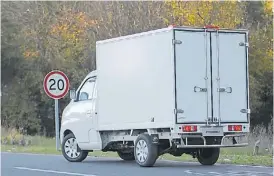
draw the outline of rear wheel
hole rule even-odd
[[[84,151],[80,149],[78,145],[75,137],[74,134],[70,133],[71,134],[66,135],[62,143],[62,153],[66,160],[70,161],[71,162],[80,162],[84,160],[87,157],[88,153],[87,151]]]
[[[135,143],[134,150],[135,160],[140,166],[145,167],[149,167],[153,166],[156,161],[158,157],[158,147],[157,145],[152,143],[152,137],[147,134],[140,134],[137,138]]]
[[[128,161],[135,160],[134,153],[135,152],[130,152],[126,153],[128,152],[117,151],[117,153],[121,159],[126,160],[124,161]]]
[[[204,149],[199,149],[198,151],[197,158],[199,162],[203,165],[213,165],[217,162],[218,158],[219,160],[220,148],[202,148]]]

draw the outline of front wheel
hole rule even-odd
[[[147,134],[140,134],[137,138],[134,147],[134,151],[135,159],[138,164],[143,167],[149,167],[153,166],[156,161],[158,157],[158,147],[157,145],[152,143],[152,137]]]
[[[82,151],[79,147],[76,140],[75,136],[71,133],[64,137],[64,139],[62,143],[62,153],[66,160],[70,161],[71,162],[80,162],[84,160],[88,155],[88,152],[86,151]]]
[[[202,148],[204,149],[199,149],[198,151],[197,158],[199,162],[203,165],[213,165],[217,162],[218,158],[219,160],[220,148]]]

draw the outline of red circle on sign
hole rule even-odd
[[[64,97],[67,93],[69,89],[69,81],[68,77],[61,71],[56,70],[49,72],[45,77],[43,82],[43,86],[45,91],[48,96],[54,99],[59,99]],[[65,79],[66,85],[65,91],[62,94],[58,95],[57,96],[49,92],[49,90],[47,88],[47,82],[50,76],[54,74],[58,74],[62,76]]]

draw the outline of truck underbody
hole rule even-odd
[[[111,151],[113,152],[117,152],[120,157],[125,160],[134,160],[134,150],[138,136],[143,135],[147,135],[152,143],[147,143],[147,145],[154,145],[157,149],[157,158],[164,154],[170,154],[174,156],[181,156],[184,154],[190,154],[193,158],[197,158],[202,164],[214,164],[218,160],[219,152],[220,148],[229,147],[243,147],[249,145],[242,138],[246,137],[247,133],[232,133],[230,132],[224,133],[224,136],[208,136],[204,137],[201,133],[172,133],[170,128],[160,128],[156,129],[140,129],[117,131],[101,131],[100,134],[102,142],[102,151],[107,152]],[[201,161],[201,155],[205,155],[206,153],[208,157],[208,162],[205,158]],[[150,165],[143,165],[146,166],[151,166],[155,163],[151,163]],[[216,156],[212,158],[212,155],[216,155]]]

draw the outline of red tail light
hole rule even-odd
[[[182,126],[183,132],[196,132],[197,130],[197,126],[191,125],[185,125],[187,126]]]
[[[242,131],[242,125],[228,125],[228,131]]]
[[[169,28],[173,28],[177,26],[174,24],[172,24],[167,27]]]
[[[208,25],[204,26],[204,28],[209,29],[219,29],[219,27],[217,26],[211,25]]]

